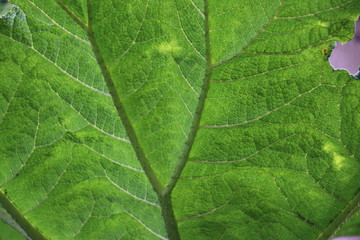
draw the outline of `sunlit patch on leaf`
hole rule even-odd
[[[26,16],[22,9],[15,5],[7,2],[8,1],[4,1],[0,3],[0,33],[8,36],[13,39],[23,43],[30,46],[32,45],[32,38],[31,34],[26,18]]]

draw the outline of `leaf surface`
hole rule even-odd
[[[360,213],[359,211],[347,221],[336,233],[336,236],[340,237],[341,236],[360,236]]]
[[[4,239],[4,240],[8,239],[15,240],[24,240],[25,238],[8,225],[3,222],[0,221],[0,239]]]
[[[28,236],[27,235],[16,222],[12,218],[6,211],[6,210],[1,207],[0,208],[0,239],[2,239],[7,240],[5,239],[14,240],[25,240],[24,236]]]
[[[0,18],[0,188],[0,202],[30,235],[45,239],[168,239],[262,239],[327,239],[358,208],[360,200],[360,158],[359,83],[343,72],[333,72],[323,51],[329,51],[334,40],[347,41],[351,36],[355,18],[359,15],[360,1],[240,1],[230,0],[220,3],[214,0],[141,0],[125,1],[15,0],[2,6]]]

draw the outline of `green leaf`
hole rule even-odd
[[[25,238],[20,234],[8,225],[1,221],[0,222],[0,239],[3,240],[24,240]]]
[[[336,233],[337,236],[359,236],[360,234],[360,213],[358,210],[357,214],[356,214],[349,219],[348,220]]]
[[[1,207],[0,208],[0,239],[7,240],[24,240],[26,236],[28,240],[29,239],[27,235],[22,229],[12,218],[6,211],[6,210]]]
[[[330,50],[335,40],[347,41],[352,37],[354,21],[359,14],[360,0],[263,1],[231,0],[222,2],[211,0],[100,0],[14,0],[9,3],[1,3],[0,24],[0,203],[32,239],[263,239],[328,239],[360,206],[360,113],[359,109],[360,83],[343,71],[333,71],[324,55],[324,49]]]

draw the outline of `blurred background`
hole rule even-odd
[[[343,69],[348,71],[351,75],[355,75],[360,76],[359,72],[360,62],[360,17],[356,23],[354,36],[352,40],[344,44],[337,42],[335,47],[329,59],[330,63],[335,70],[339,69]],[[336,235],[341,237],[334,238],[333,240],[360,240],[360,236],[347,236],[353,234],[360,234],[360,214],[358,213],[351,217],[349,221],[338,231]]]
[[[352,75],[358,74],[360,63],[360,18],[356,21],[355,32],[353,39],[348,42],[344,44],[337,42],[335,47],[329,59],[330,63],[335,70],[342,69],[346,70]]]

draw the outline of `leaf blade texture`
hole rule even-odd
[[[165,207],[160,195],[170,187],[172,205],[181,239],[259,239],[324,239],[329,237],[359,205],[359,83],[343,72],[333,72],[322,52],[335,40],[346,40],[351,37],[354,21],[359,13],[360,1],[228,1],[224,2],[183,0],[175,1],[55,1],[27,0],[8,3],[0,18],[1,100],[0,124],[1,162],[0,178],[1,198],[8,200],[34,229],[50,239],[167,239],[168,222],[162,220]]]

